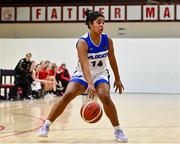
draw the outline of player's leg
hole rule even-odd
[[[49,127],[54,120],[61,114],[62,114],[62,113],[67,105],[72,100],[77,96],[83,93],[86,89],[86,87],[81,84],[77,82],[70,82],[68,85],[66,90],[63,96],[59,99],[60,100],[56,102],[58,103],[55,103],[46,121],[40,129],[39,132],[38,136],[44,137],[48,137],[47,136],[49,130]]]
[[[108,84],[104,83],[100,83],[96,88],[98,95],[99,98],[103,104],[103,107],[105,112],[107,116],[110,120],[112,125],[115,126],[119,125],[119,123],[116,109],[114,104],[111,99],[110,95],[109,88]]]
[[[117,141],[127,142],[128,140],[126,136],[124,134],[121,128],[120,129],[119,119],[118,121],[118,116],[115,105],[114,104],[111,99],[109,89],[109,84],[105,83],[100,83],[96,86],[96,90],[98,94],[99,99],[100,99],[103,104],[103,107],[106,114],[109,119],[115,130],[115,132],[114,133]]]
[[[59,100],[53,107],[47,119],[51,121],[52,122],[61,114],[69,102],[77,96],[83,93],[86,89],[84,86],[79,83],[75,82],[70,82],[65,93],[64,94],[60,100],[59,98]]]

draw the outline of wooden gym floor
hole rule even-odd
[[[47,143],[72,144],[76,143],[91,144],[89,143],[113,144],[118,143],[114,140],[113,129],[109,121],[104,113],[102,119],[98,123],[94,124],[89,124],[85,122],[81,119],[79,111],[82,101],[82,96],[79,96],[70,103],[62,115],[55,121],[51,127],[48,138],[43,138],[37,137],[37,131],[44,121],[52,107],[59,97],[48,96],[43,99],[26,101],[18,101],[14,102],[6,101],[0,101],[0,144],[9,143],[34,143],[32,144]],[[128,144],[180,144],[180,94],[169,95],[171,94],[126,94],[120,95],[112,93],[112,98],[117,108],[120,119],[121,125],[129,139]]]

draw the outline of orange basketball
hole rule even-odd
[[[103,113],[101,106],[96,102],[95,101],[91,101],[89,102],[88,102],[83,105],[82,106],[80,110],[80,113],[83,120],[89,123],[94,123],[98,122],[101,118]]]

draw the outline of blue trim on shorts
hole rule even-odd
[[[81,84],[87,88],[88,87],[88,83],[80,79],[78,79],[74,78],[73,80],[72,78],[70,82],[77,82]]]
[[[101,80],[96,81],[94,85],[96,87],[101,83],[105,83],[109,84],[109,82],[108,81],[104,79],[99,79]]]

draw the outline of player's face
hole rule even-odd
[[[98,34],[101,34],[103,32],[104,26],[104,17],[98,17],[94,22],[93,20],[93,24],[91,26],[91,30]]]

